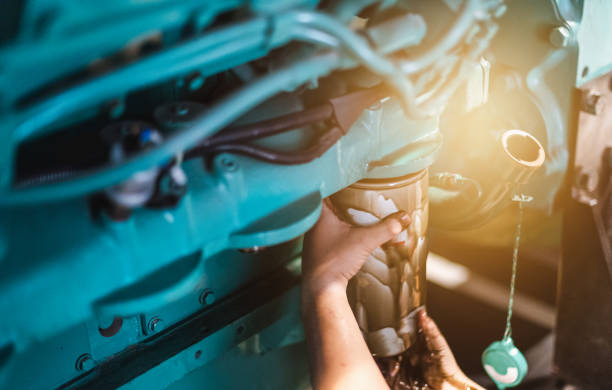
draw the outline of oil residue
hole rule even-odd
[[[425,380],[423,366],[421,361],[423,357],[427,355],[424,347],[425,343],[422,337],[418,337],[416,343],[406,351],[399,355],[391,357],[376,357],[375,360],[388,385],[391,390],[425,390],[430,388]]]
[[[422,333],[418,332],[415,343],[408,349],[402,353],[395,356],[387,357],[374,357],[379,368],[391,390],[399,390],[430,389],[430,387],[425,379],[425,372],[427,369],[429,351],[425,348],[425,344]],[[511,337],[512,333],[511,322],[517,271],[518,253],[520,241],[523,215],[523,204],[532,200],[533,198],[522,194],[513,196],[513,201],[518,202],[518,212],[517,225],[513,245],[512,268],[509,299],[508,306],[508,311],[504,335],[504,339]]]

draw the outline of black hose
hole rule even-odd
[[[286,165],[294,165],[307,163],[321,156],[335,144],[344,134],[342,130],[338,127],[334,127],[316,139],[314,143],[301,151],[293,152],[281,152],[267,148],[245,143],[241,143],[223,144],[207,151],[207,154],[213,155],[221,153],[232,153],[239,154],[270,163]]]
[[[306,110],[281,116],[266,120],[233,128],[229,128],[205,140],[195,147],[189,150],[185,154],[185,159],[189,159],[198,156],[222,145],[242,143],[246,141],[265,137],[277,134],[308,125],[324,121],[332,117],[333,113],[333,109],[331,104],[327,103]]]

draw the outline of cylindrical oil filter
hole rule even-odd
[[[416,342],[416,310],[425,303],[425,269],[427,254],[427,241],[426,234],[428,219],[428,177],[426,169],[411,175],[389,179],[364,179],[335,194],[331,198],[336,209],[344,220],[355,225],[364,226],[375,224],[383,218],[395,212],[403,210],[409,213],[412,221],[409,227],[383,246],[373,251],[357,275],[349,281],[347,293],[351,306],[361,330],[373,355],[383,357],[393,356],[402,353]]]

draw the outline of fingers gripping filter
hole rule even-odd
[[[348,298],[360,328],[372,353],[376,356],[385,357],[400,354],[412,346],[416,340],[416,309],[424,304],[425,294],[425,264],[427,256],[427,243],[426,232],[428,219],[427,172],[423,170],[415,174],[393,179],[373,179],[363,180],[333,195],[331,199],[336,209],[342,213],[341,217],[349,223],[360,226],[372,225],[389,215],[401,210],[408,212],[411,217],[411,223],[409,228],[399,233],[394,239],[373,251],[358,274],[350,281],[347,291]]]

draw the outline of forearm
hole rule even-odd
[[[314,389],[388,389],[386,383],[372,357],[364,340],[350,307],[344,290],[338,287],[328,288],[323,291],[312,291],[307,283],[303,286],[302,299],[302,314],[306,336]]]

